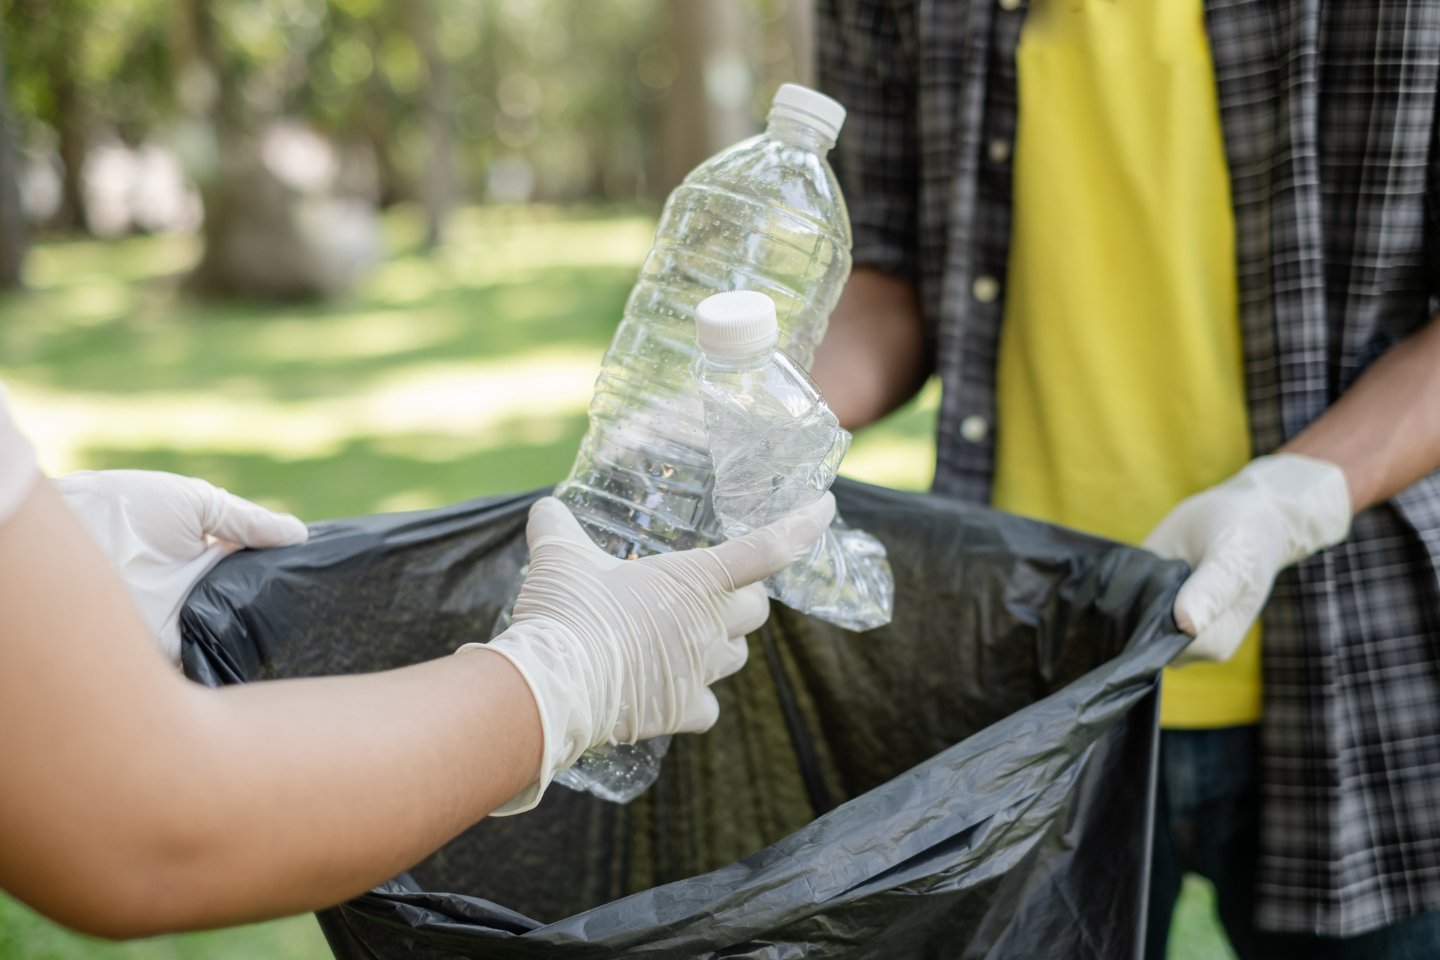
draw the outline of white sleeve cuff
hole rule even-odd
[[[33,448],[21,433],[11,417],[8,401],[8,396],[0,384],[0,524],[7,522],[19,508],[34,487],[40,476],[37,460]]]

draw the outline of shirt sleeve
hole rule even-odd
[[[1430,121],[1429,152],[1426,168],[1423,208],[1423,253],[1425,270],[1428,283],[1428,306],[1433,316],[1440,308],[1440,87],[1437,88]]]
[[[918,274],[917,236],[918,149],[916,141],[915,96],[901,23],[891,4],[880,0],[820,0],[817,9],[817,71],[820,88],[847,108],[847,118],[830,158],[844,193],[854,232],[853,265],[871,267],[914,281]]]
[[[19,430],[10,413],[8,396],[0,383],[0,524],[7,522],[13,515],[29,493],[39,476],[38,464],[32,447]]]

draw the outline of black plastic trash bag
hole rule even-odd
[[[841,957],[1138,958],[1148,871],[1159,670],[1184,644],[1168,613],[1185,569],[1137,550],[942,499],[842,482],[836,489],[844,516],[886,543],[898,588],[893,624],[859,636],[775,605],[771,622],[753,637],[748,668],[717,686],[721,720],[707,736],[677,736],[655,787],[626,807],[554,786],[535,812],[481,822],[402,877],[318,916],[334,951],[341,958]],[[320,523],[306,546],[229,557],[193,593],[182,616],[188,675],[210,684],[379,670],[446,654],[488,632],[523,560],[528,494],[416,513]]]

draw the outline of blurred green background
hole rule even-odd
[[[754,131],[778,82],[809,79],[810,8],[799,0],[405,0],[4,0],[0,142],[0,305],[0,376],[49,473],[131,466],[193,474],[308,519],[425,507],[552,483],[565,474],[583,430],[591,385],[668,191],[698,160]],[[71,934],[0,895],[0,959],[324,958],[329,955],[312,919],[303,917],[233,930],[112,945]],[[920,490],[930,482],[937,389],[933,383],[908,407],[856,439],[844,472],[873,482]],[[1212,920],[1208,887],[1192,881],[1177,915],[1172,958],[1215,960],[1231,956]]]

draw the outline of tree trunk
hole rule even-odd
[[[815,59],[814,52],[815,30],[814,0],[789,0],[784,19],[794,72],[793,81],[812,87],[815,83]]]
[[[221,177],[205,190],[204,254],[186,282],[187,290],[208,298],[293,302],[334,297],[343,293],[349,279],[302,228],[296,216],[295,198],[290,188],[277,179],[252,151],[224,160]]]
[[[201,185],[204,208],[202,258],[185,282],[187,289],[199,295],[218,299],[303,300],[336,296],[344,291],[348,278],[317,243],[317,238],[306,234],[296,215],[296,195],[263,164],[238,80],[215,36],[211,0],[185,0],[178,11],[185,19],[187,66],[181,57],[181,77],[197,68],[213,76],[213,102],[205,118],[212,126],[218,148],[219,165]]]
[[[50,75],[57,114],[58,149],[63,168],[62,181],[62,202],[54,218],[55,226],[63,230],[88,231],[89,225],[83,172],[89,146],[88,113],[83,95],[71,72],[68,57],[53,57],[50,64]]]
[[[426,217],[425,250],[433,249],[443,242],[445,225],[455,201],[456,181],[454,162],[452,109],[447,66],[439,46],[434,8],[430,0],[406,0],[406,11],[410,34],[423,59],[427,81],[423,92],[422,107],[423,124],[429,148],[429,164],[420,177],[420,194]]]
[[[678,58],[679,71],[662,111],[659,180],[654,186],[659,197],[665,196],[700,162],[722,149],[752,134],[756,128],[752,113],[753,72],[750,68],[748,26],[744,5],[731,0],[667,0],[673,29],[668,41]]]
[[[3,59],[3,19],[0,19],[0,289],[16,288],[23,284],[23,264],[27,250],[28,240],[19,189],[20,168],[8,106],[8,92],[5,82],[6,71]]]
[[[378,185],[378,207],[386,209],[411,197],[410,187],[396,161],[392,150],[393,130],[384,105],[386,91],[376,78],[381,71],[377,70],[372,73],[370,96],[364,98],[357,108],[360,136],[375,158]]]

